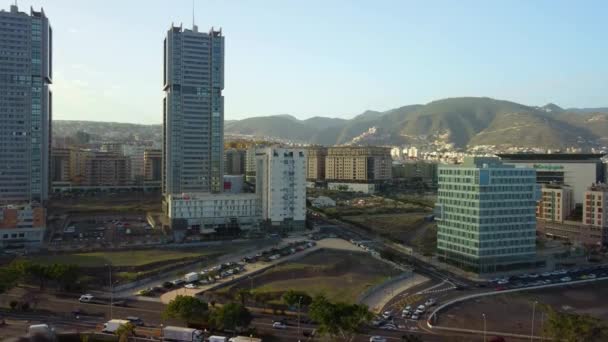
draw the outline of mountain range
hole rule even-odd
[[[528,106],[513,102],[482,97],[462,97],[444,99],[424,104],[409,105],[385,111],[375,111],[369,110],[351,119],[316,117],[300,120],[290,115],[281,115],[252,117],[241,120],[225,120],[225,131],[226,135],[242,135],[260,138],[276,138],[296,142],[325,145],[345,144],[380,145],[421,144],[435,143],[450,144],[460,148],[482,145],[495,145],[525,147],[554,147],[586,146],[602,144],[608,135],[608,108],[574,108],[564,109],[552,103],[542,106]],[[64,132],[62,121],[56,121],[53,128]],[[161,129],[156,125],[146,126],[139,125],[155,131]],[[94,131],[108,131],[108,126]],[[138,129],[137,134],[146,134]],[[85,130],[83,125],[79,125],[80,129]],[[152,134],[158,136],[160,132]],[[73,127],[75,122],[71,121]]]

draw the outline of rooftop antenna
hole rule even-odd
[[[192,0],[192,23],[193,31],[198,31],[198,30],[195,24],[195,0]]]

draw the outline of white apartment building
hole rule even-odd
[[[287,229],[303,228],[306,217],[306,153],[304,149],[270,148],[259,149],[256,154],[256,191],[261,198],[262,220],[271,227],[279,227]]]

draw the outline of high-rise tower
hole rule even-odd
[[[224,149],[223,144],[224,99],[222,93],[224,86],[224,39],[221,30],[217,31],[212,28],[208,33],[199,32],[195,25],[192,30],[171,26],[164,41],[164,87],[165,95],[163,103],[163,191],[165,195],[195,192],[221,192],[223,188]]]
[[[0,205],[28,202],[43,203],[48,198],[49,186],[49,161],[50,153],[52,100],[49,86],[52,81],[52,31],[44,11],[37,12],[32,9],[29,14],[18,11],[17,5],[12,5],[9,12],[0,10]]]

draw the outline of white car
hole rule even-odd
[[[419,315],[415,314],[414,313],[411,317],[411,319],[416,321],[417,320],[419,319]]]
[[[433,298],[429,298],[425,303],[425,304],[427,307],[436,304],[436,300]]]
[[[506,279],[502,279],[498,281],[497,284],[500,285],[504,285],[509,283],[510,282]]]
[[[411,311],[412,310],[412,306],[411,305],[407,305],[404,309],[404,310]]]
[[[287,329],[287,325],[282,322],[274,322],[272,325],[273,328],[276,329]]]
[[[93,300],[94,296],[90,294],[83,294],[85,295],[81,295],[79,299],[80,302],[89,302]]]
[[[393,314],[389,311],[385,311],[382,315],[383,318],[386,319],[390,319],[392,315]]]
[[[386,338],[379,336],[373,336],[371,337],[370,337],[369,341],[372,342],[387,342]]]
[[[426,308],[425,305],[419,305],[417,308],[417,310],[419,310],[423,312],[427,309]]]
[[[570,277],[564,277],[559,280],[562,282],[568,282],[572,280],[572,278]]]
[[[191,283],[188,284],[187,285],[186,283],[185,288],[190,289],[195,289],[199,287],[195,284]]]

